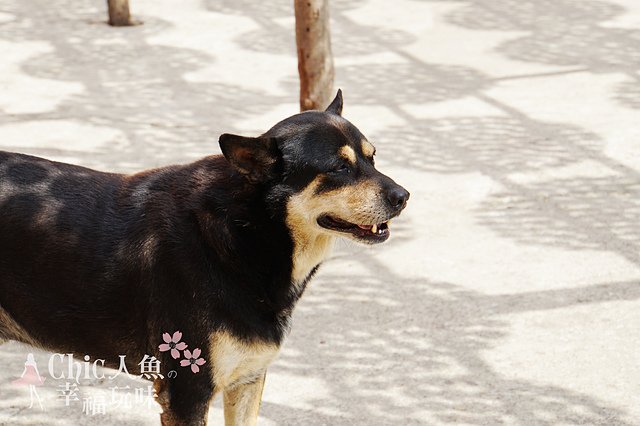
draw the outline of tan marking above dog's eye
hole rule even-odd
[[[371,158],[375,155],[376,151],[375,147],[369,142],[367,140],[363,140],[361,143],[361,148],[363,153],[367,158]]]
[[[354,150],[351,146],[345,145],[340,148],[339,153],[340,156],[348,161],[352,164],[356,164],[356,154]]]

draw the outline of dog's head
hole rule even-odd
[[[295,115],[282,121],[260,137],[250,138],[226,134],[221,136],[220,143],[223,154],[232,165],[253,183],[270,185],[272,194],[284,194],[287,223],[293,234],[311,236],[324,234],[346,236],[365,243],[378,243],[387,240],[390,234],[389,220],[399,214],[405,208],[409,195],[408,191],[377,170],[374,165],[375,148],[354,125],[342,117],[342,95],[340,91],[325,112],[310,111]]]

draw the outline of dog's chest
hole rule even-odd
[[[241,341],[225,332],[218,332],[213,335],[210,343],[214,386],[218,389],[222,389],[245,383],[250,383],[259,377],[278,354],[279,348],[276,344],[258,343],[249,343]]]

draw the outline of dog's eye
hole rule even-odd
[[[347,163],[343,163],[333,169],[333,172],[343,174],[350,173],[351,170],[348,164]]]

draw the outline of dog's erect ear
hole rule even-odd
[[[335,98],[328,107],[327,106],[326,112],[330,112],[335,114],[340,115],[342,114],[343,106],[343,101],[342,92],[339,88],[337,94]]]
[[[246,137],[229,134],[224,134],[220,136],[219,143],[223,154],[227,160],[234,168],[247,177],[250,182],[255,183],[264,181],[271,177],[275,164],[278,158],[278,150],[275,138],[265,137]]]

